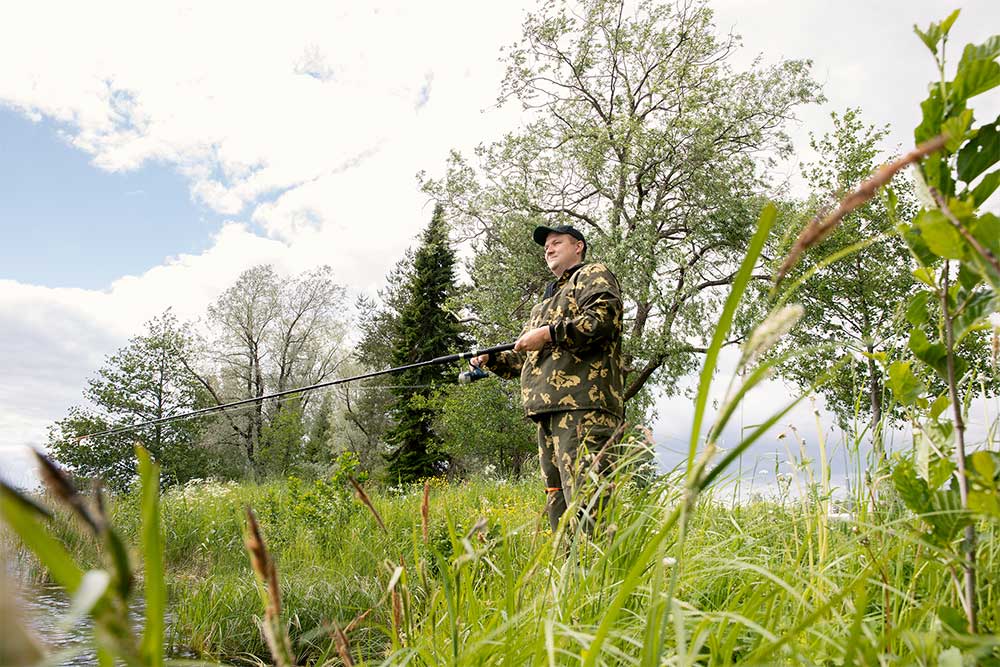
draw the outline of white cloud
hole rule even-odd
[[[418,170],[438,171],[451,147],[468,148],[496,136],[519,120],[517,108],[481,113],[493,104],[502,74],[497,50],[519,36],[523,3],[407,2],[400,0],[371,3],[290,2],[277,5],[236,2],[139,3],[117,0],[81,4],[41,0],[5,5],[0,23],[0,102],[37,121],[46,117],[60,122],[64,136],[104,170],[131,170],[152,160],[170,166],[190,180],[191,196],[227,216],[245,221],[225,224],[204,253],[169,258],[140,276],[123,276],[104,291],[44,288],[0,280],[0,378],[0,450],[43,439],[44,426],[77,398],[86,378],[147,319],[171,305],[181,318],[195,317],[247,266],[270,261],[285,273],[331,263],[340,281],[365,292],[374,288],[431,215],[413,177]],[[780,57],[812,57],[831,103],[802,113],[805,121],[795,136],[802,147],[807,129],[826,130],[828,110],[860,105],[871,122],[895,122],[893,142],[907,144],[933,63],[909,28],[942,17],[945,11],[935,1],[842,4],[715,0],[719,25],[743,33],[747,47],[735,60],[738,66],[763,51],[768,62]],[[1000,14],[993,0],[969,0],[955,28],[954,44],[983,39]],[[689,406],[679,404],[671,429],[682,434],[690,417]],[[976,100],[982,120],[996,103]],[[674,403],[664,403],[660,414],[672,413]]]

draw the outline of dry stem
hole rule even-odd
[[[942,148],[948,140],[948,136],[944,134],[921,144],[905,155],[892,162],[881,167],[852,193],[842,200],[834,211],[822,217],[813,218],[802,231],[775,276],[775,285],[778,285],[797,263],[803,253],[820,242],[834,230],[846,216],[864,204],[874,196],[880,188],[886,185],[898,171],[911,164]]]

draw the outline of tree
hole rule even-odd
[[[450,245],[443,206],[437,205],[414,256],[412,273],[406,288],[407,299],[399,311],[392,330],[391,361],[395,367],[455,352],[462,345],[461,326],[446,305],[456,294],[455,269],[455,255]],[[439,449],[440,437],[434,432],[433,423],[438,410],[432,390],[435,386],[454,381],[454,369],[438,365],[412,369],[395,375],[399,386],[392,391],[396,400],[391,412],[394,422],[386,438],[395,448],[388,456],[387,476],[394,481],[406,482],[440,472],[443,458]]]
[[[260,265],[245,271],[233,286],[226,290],[208,310],[208,322],[215,332],[211,347],[211,367],[198,374],[203,385],[218,404],[237,400],[259,398],[248,410],[223,415],[248,464],[260,472],[268,472],[257,464],[262,448],[270,449],[268,460],[286,461],[297,457],[294,452],[275,454],[274,447],[298,447],[299,443],[282,436],[275,442],[264,442],[265,438],[288,432],[289,416],[276,404],[269,404],[260,398],[267,394],[321,382],[332,377],[345,357],[342,346],[344,332],[343,311],[344,289],[333,281],[331,268],[325,266],[288,279],[281,279],[270,265]],[[312,395],[304,394],[298,398],[296,412],[300,418],[310,413]],[[271,423],[280,417],[285,425],[277,430]]]
[[[788,345],[803,347],[824,342],[842,342],[857,363],[841,367],[839,374],[820,389],[830,407],[845,426],[852,420],[859,395],[864,397],[859,406],[875,435],[883,416],[886,390],[877,356],[896,357],[906,345],[899,332],[900,308],[914,288],[911,257],[904,242],[895,232],[896,219],[910,220],[917,211],[911,185],[899,179],[894,186],[895,213],[890,212],[886,197],[876,197],[849,215],[829,237],[802,257],[794,276],[814,272],[793,297],[804,305],[804,317],[786,339]],[[859,109],[848,109],[842,114],[832,113],[834,130],[810,141],[820,160],[802,170],[814,193],[823,193],[808,202],[805,209],[815,211],[827,203],[822,197],[838,198],[854,189],[877,168],[878,144],[889,130],[862,123]],[[801,357],[782,371],[801,386],[808,386],[845,351],[839,346]],[[864,239],[872,243],[823,269],[823,264]]]
[[[491,465],[500,475],[515,478],[521,477],[524,463],[537,454],[535,427],[525,419],[520,401],[520,393],[517,383],[503,380],[494,376],[469,385],[453,385],[443,389],[442,406],[437,425],[442,437],[442,449],[459,468],[479,470]]]
[[[207,463],[207,452],[198,446],[197,441],[202,425],[198,420],[180,420],[120,434],[77,440],[81,436],[119,426],[154,420],[209,405],[209,398],[197,378],[188,370],[194,351],[191,335],[169,310],[146,324],[146,334],[131,338],[127,345],[108,358],[84,391],[85,405],[72,407],[67,416],[55,423],[49,431],[49,448],[56,459],[82,475],[101,479],[110,489],[121,490],[127,488],[135,477],[134,444],[140,441],[162,466],[164,484],[182,483],[193,477],[201,476]]]
[[[442,179],[424,179],[425,190],[453,211],[457,224],[478,251],[470,269],[477,284],[469,302],[483,323],[475,332],[482,340],[511,338],[546,278],[537,249],[527,240],[532,226],[539,222],[576,224],[588,237],[591,256],[605,261],[620,279],[626,301],[626,399],[635,398],[652,381],[670,392],[676,379],[696,366],[723,287],[731,282],[758,213],[769,154],[785,154],[791,147],[782,129],[797,105],[821,99],[806,61],[788,61],[734,73],[726,63],[739,41],[733,36],[720,39],[713,34],[712,13],[705,2],[640,3],[631,11],[623,0],[587,0],[576,9],[555,1],[525,19],[523,38],[507,55],[508,69],[501,88],[500,103],[517,100],[532,119],[523,129],[477,151],[475,167],[455,152]]]

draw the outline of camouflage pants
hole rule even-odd
[[[599,476],[603,475],[612,464],[612,447],[606,448],[599,461],[594,464],[594,457],[609,441],[621,424],[621,418],[602,411],[575,410],[562,412],[546,413],[532,417],[538,428],[539,459],[548,497],[546,508],[551,527],[555,530],[561,517],[586,480],[591,468]],[[580,516],[589,532],[594,524],[591,516]],[[604,503],[600,500],[594,507],[598,508]]]

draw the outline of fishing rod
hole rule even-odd
[[[261,401],[324,388],[346,383],[432,365],[445,364],[514,349],[514,342],[502,345],[443,356],[428,360],[401,366],[333,380],[236,401],[172,415],[135,424],[118,427],[84,435],[76,438],[77,442],[90,438],[113,435],[179,420],[208,415],[228,409]],[[474,367],[469,371],[461,373],[458,378],[459,383],[469,383],[486,377],[487,373],[478,367]]]

